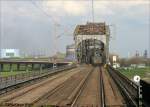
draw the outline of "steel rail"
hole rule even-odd
[[[79,91],[77,92],[75,97],[72,102],[70,107],[75,107],[75,105],[76,103],[83,91],[85,86],[86,86],[86,84],[91,75],[92,71],[93,73],[94,67],[87,75],[84,79],[82,85],[80,87]]]
[[[105,105],[105,91],[104,87],[103,74],[102,68],[100,66],[100,84],[101,90],[100,91],[100,95],[101,99],[100,97],[101,102],[99,103],[101,103],[101,107],[105,107],[106,103]]]
[[[64,66],[66,67],[62,67],[57,69],[52,72],[47,73],[34,78],[32,78],[28,80],[23,81],[16,84],[5,87],[1,89],[0,90],[0,95],[1,95],[8,92],[9,91],[13,90],[26,84],[30,84],[29,83],[37,81],[46,78],[44,77],[48,77],[56,74],[65,70],[69,70],[70,69],[75,68],[75,66]]]
[[[130,80],[126,77],[123,75],[118,71],[109,66],[108,69],[108,70],[110,74],[110,75],[115,82],[119,88],[128,106],[139,107],[139,86],[134,83],[134,82]]]
[[[31,91],[33,91],[33,90],[38,88],[41,87],[42,87],[47,84],[54,81],[55,80],[68,74],[70,72],[65,72],[64,74],[60,75],[59,76],[44,82],[42,84],[38,84],[38,85],[32,88],[21,93],[6,100],[4,101],[7,102],[8,102],[18,97],[20,97]],[[38,99],[32,102],[34,103],[41,99],[40,97],[39,99]],[[47,94],[50,92],[46,93]],[[43,96],[42,95],[42,97],[43,97]]]
[[[49,91],[42,96],[36,100],[32,102],[33,103],[31,104],[36,106],[36,102],[37,103],[42,100],[42,99],[47,98],[52,95],[56,92],[62,88],[64,88],[68,82],[68,79],[64,81],[58,85],[53,89]],[[64,74],[63,75],[56,78],[57,79],[64,76],[67,76],[65,75],[70,73],[68,72]],[[43,104],[42,106],[44,106]],[[76,69],[76,71],[77,71],[77,70]]]

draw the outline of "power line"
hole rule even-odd
[[[53,19],[55,18],[51,18],[54,16],[49,15],[45,10],[40,7],[32,0],[31,1],[31,3],[37,8],[46,16],[51,19],[51,20],[54,24],[56,26],[62,26],[66,28],[67,29],[71,29],[73,27],[69,27],[61,25],[57,22],[55,22],[57,21]]]
[[[45,11],[44,9],[39,6],[32,0],[31,1],[31,3],[42,12],[45,16],[49,17],[52,22],[57,26],[62,26],[64,25],[60,25],[53,17],[54,16],[52,16]],[[64,26],[65,27],[68,29],[70,29],[70,27]]]
[[[55,37],[55,41],[54,39],[55,43],[55,44],[57,50],[57,46],[56,46],[58,43],[57,44],[57,39],[62,36],[62,35],[66,33],[67,32],[64,32],[60,34],[56,34],[56,27],[63,26],[61,25],[57,22],[55,22],[57,21],[53,19],[51,15],[48,14],[45,10],[40,7],[32,0],[31,1],[31,3],[37,8],[46,16],[49,18],[50,18],[50,19],[54,24],[54,31],[55,35],[54,33]],[[63,28],[71,29],[70,28],[72,27],[68,27],[68,28],[66,26]]]
[[[32,0],[31,1],[31,3],[43,13],[43,14],[51,19],[52,22],[53,20],[55,25],[60,25],[52,18],[53,17],[48,14],[46,13],[48,12],[46,12],[40,7]]]

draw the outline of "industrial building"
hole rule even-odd
[[[75,44],[70,44],[72,45],[68,45],[66,48],[66,59],[71,60],[75,60]]]
[[[0,52],[0,58],[9,58],[16,57],[20,57],[20,53],[19,49],[1,49]]]

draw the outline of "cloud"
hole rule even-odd
[[[86,8],[86,4],[83,3],[83,5],[81,2],[75,1],[69,1],[64,4],[64,9],[68,14],[79,15],[85,13],[87,9]]]
[[[23,50],[28,50],[30,51],[37,50],[40,48],[48,49],[47,52],[52,54],[53,44],[53,37],[54,27],[52,22],[56,21],[57,22],[64,26],[59,26],[58,31],[59,33],[64,32],[64,29],[67,29],[67,31],[73,32],[74,28],[77,24],[85,24],[88,19],[91,19],[91,0],[34,0],[33,1],[38,7],[32,4],[30,0],[13,1],[7,0],[8,2],[2,1],[2,22],[2,26],[1,30],[3,39],[3,46],[7,48],[15,48],[17,47]],[[149,16],[148,17],[149,7],[149,0],[133,0],[129,1],[125,0],[111,0],[111,2],[107,0],[106,1],[102,0],[94,0],[94,5],[95,21],[105,21],[109,24],[115,23],[117,27],[116,26],[117,41],[115,41],[116,46],[111,43],[111,47],[118,47],[120,52],[119,54],[125,55],[127,51],[131,49],[130,45],[135,49],[139,48],[141,50],[146,48],[147,44],[146,42],[148,34],[143,32],[148,32],[148,28],[147,24]],[[59,40],[59,50],[65,51],[65,45],[71,44],[73,40],[71,37],[69,40],[65,33]],[[135,45],[132,45],[133,40],[131,40],[131,37],[136,36],[136,41]],[[39,8],[43,9],[49,16],[48,18]],[[123,45],[126,49],[121,48],[123,43],[127,45]],[[144,42],[142,44],[141,39]],[[139,42],[143,45],[138,44]],[[140,38],[143,37],[143,40]],[[54,19],[53,21],[50,19]],[[75,25],[71,27],[71,25]],[[134,30],[134,34],[132,33]],[[68,34],[71,35],[73,34]]]
[[[43,4],[42,4],[44,8],[45,8],[51,12],[59,12],[59,14],[61,14],[65,12],[66,13],[70,15],[78,16],[79,15],[86,13],[88,6],[87,7],[87,2],[85,1],[76,1],[72,0],[68,1],[70,0],[65,1],[61,0],[58,0],[54,1],[43,1]]]
[[[55,0],[49,1],[46,0],[42,2],[42,4],[43,8],[47,10],[45,11],[49,11],[50,14],[57,13],[58,11],[59,15],[66,14],[75,16],[86,15],[91,12],[92,4],[91,0],[60,0],[53,1]],[[143,7],[144,6],[149,5],[150,1],[148,0],[130,0],[132,1],[124,0],[112,0],[111,2],[107,0],[106,1],[96,0],[94,2],[94,9],[95,14],[107,15],[111,15],[116,14],[119,10],[128,11],[129,15],[131,10],[131,8],[135,6]]]

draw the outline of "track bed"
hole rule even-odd
[[[0,96],[0,102],[2,106],[3,107],[7,106],[12,107],[10,106],[14,107],[27,106],[25,107],[32,106],[58,106],[65,107],[63,106],[74,107],[102,107],[107,106],[111,107],[112,106],[119,107],[123,107],[125,102],[116,85],[113,80],[109,74],[104,68],[103,66],[98,67],[94,67],[90,65],[83,65],[76,68],[59,73],[40,82],[23,88],[19,90],[15,91],[12,92],[3,96]]]

